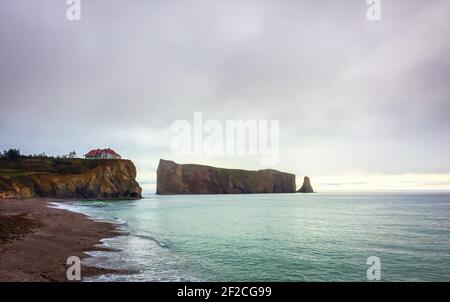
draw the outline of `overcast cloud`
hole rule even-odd
[[[431,188],[450,188],[450,25],[450,0],[382,0],[382,20],[378,22],[366,20],[366,0],[328,1],[266,1],[262,0],[192,1],[82,0],[82,20],[77,22],[66,21],[66,0],[0,0],[0,148],[16,147],[27,153],[63,154],[75,149],[80,155],[96,147],[112,147],[138,165],[140,181],[149,192],[154,189],[154,175],[159,158],[259,170],[259,157],[179,157],[172,155],[170,125],[177,119],[192,120],[194,111],[202,111],[205,119],[278,119],[280,123],[280,161],[276,169],[296,173],[298,177],[309,175],[325,188],[358,183],[353,177],[365,177],[407,175],[412,188],[418,185],[417,177],[427,177]]]

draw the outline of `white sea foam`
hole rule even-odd
[[[65,203],[59,202],[50,202],[49,205],[50,208],[52,208],[64,210],[72,212],[84,214],[84,215],[89,216],[76,207],[74,205],[72,202],[63,202]]]
[[[50,207],[82,214],[92,221],[113,223],[117,225],[119,229],[130,234],[109,238],[102,239],[100,244],[95,245],[98,248],[108,248],[112,251],[105,251],[101,250],[84,252],[88,257],[83,260],[84,265],[109,269],[120,270],[132,273],[120,274],[106,274],[83,279],[88,282],[96,281],[100,282],[117,281],[199,281],[199,279],[183,275],[176,266],[177,261],[173,260],[177,257],[171,253],[166,242],[157,239],[150,235],[144,234],[133,234],[132,229],[129,228],[129,222],[125,219],[114,216],[106,217],[102,214],[110,214],[106,211],[111,207],[115,207],[115,203],[97,201],[91,202],[68,202],[62,203],[54,202],[50,203]],[[122,204],[124,208],[128,204]]]

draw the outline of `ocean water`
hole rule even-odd
[[[104,245],[120,250],[116,252],[90,252],[91,257],[85,260],[89,265],[130,270],[134,273],[123,275],[104,275],[87,279],[89,281],[367,281],[368,257],[375,256],[380,258],[382,281],[450,281],[450,193],[383,193],[375,194],[361,193],[341,194],[319,193],[313,194],[204,195],[150,196],[138,201],[84,201],[64,206],[97,219],[117,222],[128,235],[102,240]]]

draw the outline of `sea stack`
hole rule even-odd
[[[295,175],[270,169],[254,171],[243,170],[239,169],[227,169],[195,164],[178,164],[172,161],[165,160],[161,159],[157,171],[157,194],[235,194],[258,193],[294,193],[296,188],[295,179]]]
[[[310,181],[310,179],[307,175],[306,177],[305,175],[304,180],[302,187],[296,192],[303,193],[314,193],[314,191],[312,187]]]

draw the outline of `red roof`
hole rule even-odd
[[[85,157],[94,157],[99,156],[103,153],[111,154],[112,155],[121,157],[120,156],[120,155],[113,150],[109,148],[107,149],[96,149],[89,151],[86,155],[85,153]]]

